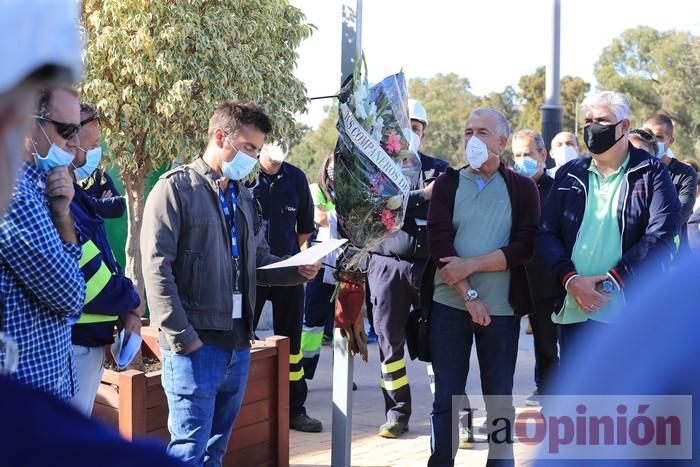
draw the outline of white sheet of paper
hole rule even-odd
[[[125,329],[122,329],[117,338],[111,347],[111,351],[118,368],[121,370],[125,369],[133,359],[141,346],[142,339],[140,335],[132,333],[127,334]]]
[[[311,265],[322,259],[330,253],[347,242],[347,239],[330,239],[315,245],[287,259],[258,268],[259,269],[271,269],[307,265]]]

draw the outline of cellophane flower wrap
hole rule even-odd
[[[363,75],[361,65],[364,61],[358,60],[353,76],[346,80],[339,95],[339,118],[337,126],[339,137],[335,152],[335,172],[336,208],[339,232],[351,244],[338,262],[339,273],[361,270],[368,257],[368,253],[390,235],[402,227],[410,189],[416,185],[421,166],[417,151],[419,143],[418,137],[411,131],[406,82],[403,73],[388,76],[379,83],[370,87],[366,77],[366,64]]]

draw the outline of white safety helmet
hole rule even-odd
[[[428,120],[427,113],[425,109],[418,101],[413,99],[408,99],[409,109],[409,115],[410,119],[415,120],[421,121],[427,128],[428,125]]]
[[[82,68],[81,57],[82,44],[79,31],[78,8],[80,2],[73,0],[1,0],[0,5],[0,78],[0,95],[8,91],[36,72],[46,68],[49,77],[53,75],[65,75],[64,80],[76,83],[80,78]]]

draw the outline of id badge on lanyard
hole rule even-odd
[[[242,319],[242,306],[243,302],[241,290],[240,292],[239,287],[239,258],[234,258],[235,275],[234,286],[234,290],[232,296],[232,319]]]
[[[233,283],[234,289],[232,295],[232,309],[231,313],[232,319],[242,319],[242,313],[243,299],[239,283],[240,272],[238,248],[236,234],[235,223],[236,201],[236,196],[233,187],[229,184],[229,192],[231,196],[231,201],[232,213],[227,205],[224,194],[220,191],[219,193],[222,209],[227,221],[231,237],[231,251],[234,269],[234,279]]]

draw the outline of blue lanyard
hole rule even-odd
[[[234,187],[234,183],[229,181],[228,188],[232,203],[233,213],[230,211],[224,195],[221,190],[218,191],[219,197],[231,238],[231,253],[233,258],[237,260],[239,256],[237,241],[236,226],[236,212],[237,208],[236,203],[236,193]]]

